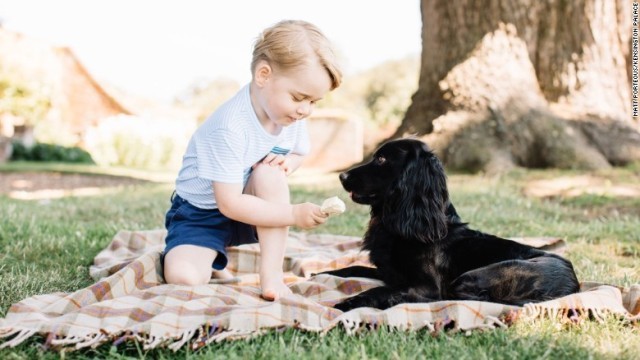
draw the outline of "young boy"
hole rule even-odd
[[[318,205],[310,203],[290,204],[287,176],[298,168],[310,148],[305,119],[311,114],[314,104],[329,92],[340,85],[342,74],[328,39],[312,24],[302,21],[281,21],[263,32],[255,43],[251,67],[252,81],[212,114],[193,135],[183,158],[183,164],[176,181],[176,189],[165,223],[168,232],[164,254],[164,275],[167,283],[188,285],[207,284],[212,275],[221,278],[231,277],[225,269],[227,262],[225,247],[258,240],[261,252],[260,275],[262,295],[265,299],[272,300],[292,294],[283,279],[283,264],[288,228],[293,225],[306,229],[313,228],[325,222],[327,215],[321,212]]]

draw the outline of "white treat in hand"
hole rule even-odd
[[[325,200],[321,206],[321,211],[329,215],[334,215],[343,213],[346,209],[346,205],[341,199],[336,196],[329,198]]]

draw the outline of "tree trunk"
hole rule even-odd
[[[503,169],[512,166],[598,169],[640,160],[640,122],[631,116],[631,0],[490,0],[484,1],[462,0],[422,0],[423,40],[422,62],[419,87],[401,125],[393,137],[410,134],[424,137],[449,167],[474,171]]]

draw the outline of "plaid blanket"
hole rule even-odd
[[[374,280],[361,278],[343,279],[326,275],[311,275],[318,272],[353,265],[368,265],[366,253],[360,251],[360,239],[354,237],[292,233],[289,240],[285,262],[286,280],[296,296],[272,302],[261,299],[258,279],[259,248],[257,244],[243,245],[229,250],[229,269],[238,277],[232,281],[213,281],[203,286],[165,285],[160,264],[160,254],[164,245],[165,230],[146,231],[121,231],[115,236],[110,245],[96,256],[90,273],[97,283],[73,293],[57,293],[30,297],[13,305],[4,319],[0,319],[0,348],[16,346],[35,334],[45,335],[45,346],[78,348],[98,346],[106,342],[117,344],[132,339],[140,341],[146,349],[164,346],[176,350],[186,344],[196,349],[213,341],[250,337],[274,329],[291,327],[314,332],[325,332],[342,325],[350,334],[361,329],[385,325],[399,329],[428,329],[435,332],[441,329],[466,330],[509,326],[515,320],[549,317],[564,321],[580,321],[589,317],[599,319],[612,314],[634,321],[640,316],[640,284],[625,288],[592,283],[582,283],[582,292],[556,300],[519,307],[476,301],[443,301],[431,303],[402,304],[386,310],[360,308],[344,313],[330,306],[344,298],[381,284]],[[562,239],[517,239],[542,248],[562,250]]]

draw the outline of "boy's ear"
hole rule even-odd
[[[257,64],[255,72],[255,78],[256,82],[259,86],[263,86],[267,80],[271,77],[272,73],[272,69],[270,65],[265,61],[261,61]]]

